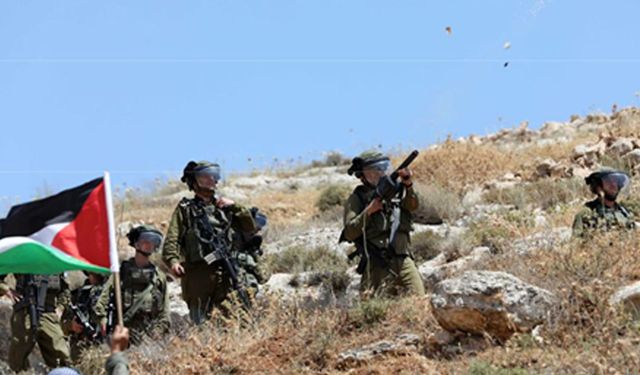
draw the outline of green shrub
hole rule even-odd
[[[341,185],[329,185],[322,191],[315,205],[319,211],[324,212],[328,211],[336,207],[340,207],[344,204],[348,197],[350,193],[350,189],[348,187]]]
[[[352,309],[350,314],[352,323],[357,327],[370,326],[382,321],[386,318],[391,302],[390,300],[381,298],[370,298],[364,300],[357,306]]]

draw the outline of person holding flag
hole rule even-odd
[[[123,262],[120,268],[121,286],[123,296],[124,324],[130,329],[132,344],[140,344],[145,336],[154,337],[168,332],[170,327],[170,313],[167,280],[166,275],[150,262],[149,258],[160,246],[163,238],[161,232],[151,226],[144,225],[133,228],[128,234],[129,243],[135,250],[135,256]],[[102,328],[103,333],[107,333],[107,321],[108,307],[113,294],[113,289],[115,281],[112,276],[107,282],[94,309],[95,314]]]

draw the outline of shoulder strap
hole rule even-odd
[[[142,306],[145,299],[151,292],[154,286],[154,282],[151,282],[137,297],[133,304],[131,306],[125,313],[122,320],[126,323],[135,315]]]

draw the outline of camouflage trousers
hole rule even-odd
[[[381,297],[385,297],[401,295],[414,295],[421,296],[425,294],[424,284],[413,259],[406,255],[397,255],[385,259],[384,262],[368,261],[361,278],[360,291],[361,296],[371,295]]]
[[[70,364],[70,350],[68,344],[65,339],[58,315],[54,312],[42,314],[39,321],[39,326],[34,333],[31,329],[31,325],[30,316],[27,309],[22,309],[14,312],[11,319],[12,335],[10,346],[8,363],[11,369],[16,372],[24,371],[29,369],[29,364],[28,357],[37,343],[47,366],[54,367],[64,366]]]
[[[205,264],[185,265],[185,274],[182,278],[181,282],[183,298],[189,307],[189,315],[194,324],[201,324],[210,318],[214,307],[220,307],[223,302],[233,290],[230,278],[219,268]]]

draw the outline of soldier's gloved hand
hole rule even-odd
[[[216,205],[218,208],[222,208],[230,206],[235,204],[236,203],[232,200],[227,198],[221,197],[216,201]]]
[[[399,178],[400,176],[402,180],[402,183],[406,186],[411,186],[413,182],[412,181],[413,172],[410,169],[406,168],[398,171]]]
[[[174,276],[178,277],[182,277],[185,273],[183,266],[179,263],[176,263],[171,266],[171,271]]]
[[[380,198],[375,198],[374,200],[370,202],[368,206],[364,209],[368,217],[375,213],[379,211],[384,207]]]
[[[123,351],[128,348],[129,342],[129,330],[125,327],[118,325],[117,324],[111,338],[111,354]]]

